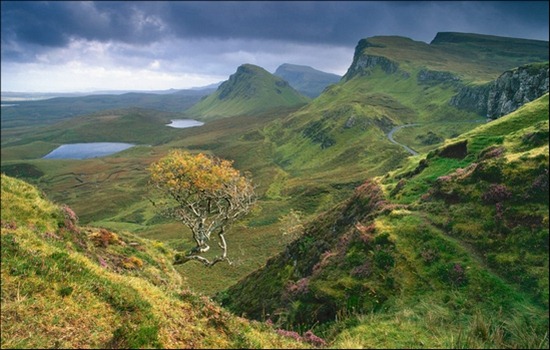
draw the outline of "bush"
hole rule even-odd
[[[89,235],[89,239],[93,242],[95,246],[102,247],[106,248],[108,245],[113,244],[120,244],[121,242],[117,234],[111,232],[107,230],[102,228],[98,232],[94,232]]]
[[[507,187],[506,185],[502,184],[491,184],[486,192],[482,194],[482,199],[485,203],[490,204],[495,204],[510,199],[512,195],[511,191]]]
[[[143,265],[143,261],[140,259],[134,256],[132,256],[122,260],[121,265],[123,268],[128,269],[137,269],[142,267]]]

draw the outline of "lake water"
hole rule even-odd
[[[47,159],[83,159],[101,157],[110,155],[124,150],[134,146],[134,144],[110,142],[95,142],[91,143],[85,143],[65,144],[60,146],[42,158]],[[165,125],[175,128],[187,128],[201,126],[205,123],[192,119],[176,119]]]
[[[200,126],[204,125],[204,123],[196,120],[190,119],[174,119],[176,120],[172,120],[170,124],[166,124],[167,126],[175,128],[188,128],[193,127]]]
[[[113,154],[124,150],[134,146],[134,144],[109,142],[96,142],[92,143],[79,143],[62,145],[43,157],[45,159],[83,159],[101,157]]]

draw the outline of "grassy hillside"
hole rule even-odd
[[[326,183],[338,182],[338,188],[350,188],[356,186],[363,178],[381,175],[400,166],[410,154],[401,147],[390,142],[386,136],[393,127],[411,124],[416,126],[402,129],[394,135],[397,141],[402,140],[419,152],[426,152],[442,144],[444,140],[465,132],[484,122],[484,117],[450,106],[449,101],[465,84],[480,84],[496,78],[505,70],[530,62],[537,62],[548,59],[548,42],[517,39],[511,40],[482,36],[449,33],[439,35],[432,45],[402,37],[388,36],[363,39],[357,45],[353,63],[340,83],[333,85],[305,107],[283,119],[278,119],[262,129],[264,137],[271,142],[275,161],[289,178],[283,191],[289,196],[297,196],[304,186],[303,179],[313,179],[321,195],[317,202],[330,201],[337,191]]]
[[[260,200],[255,210],[244,223],[231,228],[228,238],[230,249],[229,253],[235,264],[229,268],[225,266],[211,269],[212,276],[203,273],[203,269],[191,263],[177,268],[188,277],[184,282],[186,286],[209,295],[225,288],[240,278],[261,266],[267,259],[281,250],[288,241],[279,230],[279,218],[288,212],[287,202],[275,194],[274,178],[279,176],[278,167],[272,163],[269,144],[265,143],[258,130],[268,121],[285,115],[295,110],[280,109],[276,113],[226,118],[208,122],[199,128],[177,129],[165,127],[165,113],[137,110],[114,119],[102,117],[116,114],[108,112],[76,119],[64,123],[64,134],[59,126],[48,131],[62,137],[72,135],[76,137],[86,136],[102,138],[105,132],[123,137],[143,137],[145,141],[149,137],[168,141],[162,145],[134,147],[112,156],[86,160],[63,160],[37,159],[56,146],[53,142],[35,141],[26,143],[41,131],[26,134],[27,140],[13,146],[14,138],[3,139],[9,146],[2,146],[2,172],[23,179],[36,185],[56,201],[65,203],[78,212],[82,223],[104,227],[114,230],[128,230],[140,236],[163,241],[167,246],[185,250],[192,246],[191,235],[182,224],[159,217],[147,198],[146,184],[149,176],[146,168],[173,148],[182,148],[198,152],[211,152],[226,159],[233,159],[238,169],[251,171]],[[134,125],[119,128],[115,123],[119,120],[137,121]],[[140,133],[131,132],[136,129],[146,130]],[[48,132],[39,136],[48,138]]]
[[[465,83],[482,83],[496,79],[503,71],[529,63],[548,61],[548,41],[529,40],[463,33],[438,33],[430,44],[396,36],[379,36],[361,40],[358,45],[362,52],[378,56],[382,56],[399,63],[399,68],[405,71],[416,66],[422,66],[429,70],[451,72],[455,74]]]
[[[295,90],[285,81],[280,78],[273,75],[260,67],[249,64],[246,64],[239,67],[235,74],[231,75],[229,79],[220,85],[216,92],[210,95],[185,112],[189,117],[204,120],[256,113],[276,108],[283,108],[302,105],[308,102],[308,98],[301,95]]]
[[[548,268],[548,213],[549,205],[548,182],[549,155],[548,142],[548,93],[541,98],[498,120],[479,127],[426,154],[410,159],[407,165],[386,175],[369,180],[355,190],[351,198],[305,225],[301,236],[262,268],[217,296],[222,303],[236,313],[262,320],[269,319],[277,325],[298,330],[311,328],[331,341],[331,346],[345,348],[494,348],[548,348],[548,299],[549,295]]]
[[[107,229],[78,226],[78,216],[68,207],[56,205],[44,198],[37,189],[22,181],[1,175],[1,245],[2,255],[1,278],[2,282],[1,339],[2,348],[267,348],[303,348],[309,345],[277,334],[269,326],[234,317],[207,298],[195,294],[184,288],[182,282],[184,278],[171,265],[173,252],[159,241],[146,240],[124,232],[113,232]]]

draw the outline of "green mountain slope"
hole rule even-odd
[[[275,120],[263,130],[265,137],[272,142],[275,162],[291,176],[308,177],[321,184],[336,178],[341,186],[357,185],[364,177],[381,175],[398,166],[410,155],[404,148],[391,142],[386,135],[395,127],[412,123],[416,126],[401,130],[394,135],[397,141],[404,138],[413,149],[425,152],[438,146],[446,139],[460,134],[483,122],[485,117],[474,112],[451,105],[450,101],[465,85],[480,84],[497,79],[503,71],[532,61],[548,60],[548,42],[534,42],[520,39],[508,40],[483,36],[452,34],[428,44],[401,37],[375,37],[361,40],[357,45],[353,62],[341,82],[330,87],[308,105],[284,119]],[[286,190],[290,196],[299,190],[299,183]],[[481,51],[479,43],[480,39],[487,48]],[[462,38],[457,42],[452,42],[452,38]],[[334,192],[329,188],[325,188],[330,193]]]
[[[318,97],[328,85],[336,83],[341,79],[341,76],[320,71],[308,66],[290,64],[286,63],[278,67],[274,73],[274,75],[280,77],[289,83],[291,86],[304,95],[313,98]]]
[[[189,117],[204,120],[208,120],[239,115],[263,112],[276,108],[281,108],[297,106],[307,103],[308,99],[300,94],[295,90],[285,81],[280,78],[273,75],[260,67],[249,64],[244,64],[238,68],[235,74],[231,75],[229,79],[220,85],[216,92],[210,95],[185,112]]]
[[[160,242],[147,240],[125,233],[115,233],[105,229],[78,226],[78,217],[69,207],[56,205],[43,198],[37,189],[24,182],[1,174],[1,252],[2,256],[1,275],[2,308],[1,313],[1,348],[225,348],[306,347],[306,344],[279,336],[270,327],[235,317],[223,310],[208,298],[199,296],[182,287],[182,277],[172,266],[173,253]]]
[[[548,94],[509,115],[471,131],[426,154],[410,160],[406,166],[384,176],[370,179],[356,189],[349,199],[305,225],[301,236],[262,268],[219,295],[219,299],[232,311],[262,320],[270,319],[276,324],[299,330],[316,325],[316,331],[332,341],[331,346],[345,348],[493,348],[548,348],[548,244],[549,240],[548,221],[549,198],[548,187],[549,152],[548,143]]]
[[[375,57],[382,57],[389,60],[388,69],[394,64],[395,69],[408,72],[410,68],[421,67],[427,70],[442,72],[450,72],[466,83],[474,82],[479,83],[496,79],[500,74],[506,70],[529,63],[548,61],[548,42],[544,41],[510,38],[475,34],[459,33],[438,33],[430,44],[414,41],[408,38],[395,36],[379,36],[360,40],[357,47],[353,63],[343,79],[350,79],[358,73],[366,72],[356,63],[365,61],[367,55]]]

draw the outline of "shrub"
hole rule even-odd
[[[493,204],[498,203],[511,198],[512,194],[510,190],[508,189],[506,185],[502,184],[491,184],[486,192],[482,196],[482,200],[488,204]]]
[[[354,268],[351,272],[352,276],[359,277],[368,277],[372,272],[372,265],[370,261],[366,261],[365,263],[361,265]]]
[[[454,285],[461,285],[465,283],[466,282],[466,278],[465,271],[461,264],[457,263],[455,263],[451,270],[449,274],[450,280]]]
[[[308,330],[303,336],[303,340],[317,347],[325,346],[327,345],[326,341],[321,338],[317,336],[310,330]]]
[[[532,193],[542,193],[547,194],[549,190],[549,172],[548,168],[546,168],[543,173],[536,177],[532,184],[531,189]]]
[[[421,256],[425,263],[430,263],[436,260],[439,256],[438,252],[430,248],[426,248],[428,249],[424,249],[421,253]]]
[[[276,331],[279,335],[291,338],[297,341],[301,341],[302,339],[300,335],[297,332],[293,331],[289,331],[282,329],[277,329]]]
[[[309,279],[307,278],[303,278],[295,282],[289,282],[286,287],[286,292],[293,296],[295,295],[299,295],[307,293],[309,290]]]
[[[5,228],[11,230],[15,230],[17,229],[17,225],[15,221],[6,222],[4,221],[0,221],[0,227]]]
[[[491,146],[479,152],[478,158],[479,160],[483,160],[487,159],[500,157],[504,154],[505,150],[504,147],[500,146]]]
[[[142,267],[143,265],[143,261],[140,259],[134,256],[132,256],[127,258],[126,258],[121,261],[121,266],[126,269],[137,269]]]
[[[78,217],[73,210],[69,207],[65,205],[61,206],[61,211],[63,215],[64,219],[64,227],[68,229],[70,231],[74,233],[78,233],[80,231],[79,230],[77,226],[78,222]]]
[[[100,246],[105,248],[106,247],[111,244],[120,244],[120,240],[117,234],[111,232],[107,230],[102,228],[98,232],[94,232],[89,235],[89,239],[93,242],[95,246]]]
[[[465,270],[460,263],[452,263],[448,264],[440,265],[438,269],[438,273],[439,277],[442,281],[447,283],[453,286],[459,286],[464,285],[467,281],[466,277]]]
[[[374,258],[374,262],[377,267],[383,269],[388,270],[392,267],[394,266],[395,262],[394,258],[389,248],[383,249],[382,246],[378,245],[375,247]]]

